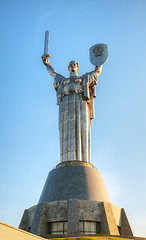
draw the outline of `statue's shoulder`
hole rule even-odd
[[[81,76],[83,76],[83,78],[90,75],[94,74],[94,71],[89,71],[91,72],[87,72]]]
[[[54,80],[58,82],[61,82],[65,80],[66,79],[68,78],[66,78],[62,75],[60,74],[56,74],[55,79]]]

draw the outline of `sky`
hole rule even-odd
[[[113,204],[125,209],[135,236],[141,236],[146,237],[146,131],[146,64],[146,0],[69,0],[53,0],[34,0],[14,1],[6,0],[0,2],[0,30],[1,34],[0,53],[1,74],[0,79],[0,105],[1,110],[0,129],[0,221],[18,227],[24,210],[37,204],[46,179],[48,174],[60,161],[59,152],[58,109],[56,103],[56,95],[53,85],[53,80],[49,75],[41,61],[44,48],[44,37],[46,29],[50,31],[49,47],[50,55],[50,62],[57,72],[67,77],[69,76],[68,63],[72,60],[77,60],[80,66],[79,76],[94,69],[89,59],[89,48],[97,43],[107,43],[109,50],[109,60],[103,67],[103,71],[99,77],[97,88],[97,97],[95,101],[95,118],[92,123],[91,132],[91,163],[101,172]]]

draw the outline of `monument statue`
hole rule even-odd
[[[77,160],[77,161],[81,161],[90,162],[90,128],[92,120],[95,118],[94,99],[96,96],[95,86],[97,85],[97,79],[102,70],[102,64],[106,62],[108,58],[107,44],[97,44],[90,48],[90,59],[92,64],[95,65],[95,70],[84,74],[80,76],[77,75],[79,70],[79,64],[75,61],[71,61],[68,66],[68,69],[71,77],[67,78],[60,74],[50,65],[49,61],[50,55],[48,54],[49,38],[49,33],[47,30],[45,36],[45,41],[44,54],[41,59],[46,66],[48,72],[54,80],[54,87],[56,91],[57,95],[57,103],[59,106],[59,120],[60,142],[60,148],[61,162]]]
[[[33,206],[25,210],[19,228],[47,239],[54,237],[76,236],[81,239],[85,236],[104,236],[119,236],[134,237],[124,209],[116,206],[112,204],[101,174],[90,162],[90,128],[92,120],[95,117],[94,112],[94,98],[96,97],[95,88],[98,76],[101,72],[103,64],[107,61],[108,57],[107,45],[103,44],[96,44],[89,49],[91,63],[95,66],[95,70],[84,74],[78,77],[79,65],[76,61],[70,61],[68,68],[71,75],[67,78],[57,73],[55,69],[49,64],[49,33],[47,30],[45,37],[45,45],[44,52],[42,59],[49,73],[54,78],[54,85],[57,95],[57,103],[59,106],[59,122],[61,154],[61,163],[57,164],[55,168],[50,171],[47,178],[39,200],[37,205]]]

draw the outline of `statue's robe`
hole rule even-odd
[[[97,96],[95,96],[95,86],[97,83],[97,70],[92,72],[88,73],[79,77],[74,77],[66,78],[59,74],[56,74],[54,81],[54,86],[56,90],[57,94],[57,103],[59,106],[59,122],[60,140],[61,162],[68,161],[72,161],[74,160],[90,162],[90,130],[91,122],[94,117],[94,107],[93,98]]]

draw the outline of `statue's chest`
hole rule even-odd
[[[77,79],[73,78],[68,78],[70,79],[65,79],[63,82],[62,91],[63,89],[63,94],[67,95],[68,94],[72,92],[81,92],[83,88],[82,85],[82,79],[80,78],[75,78]]]

